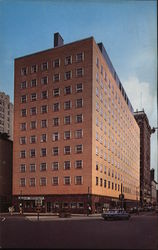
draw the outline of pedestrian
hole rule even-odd
[[[91,208],[89,204],[87,211],[87,215],[88,217],[91,212]]]

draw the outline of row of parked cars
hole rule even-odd
[[[104,220],[129,220],[131,216],[131,213],[136,213],[146,211],[154,211],[158,213],[158,207],[153,207],[150,206],[146,207],[142,207],[144,208],[138,207],[139,208],[135,207],[134,207],[130,209],[127,211],[126,211],[123,209],[110,209],[104,210],[102,214],[100,215],[102,216]]]

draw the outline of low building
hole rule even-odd
[[[13,150],[13,143],[12,141],[8,139],[8,135],[5,133],[0,133],[0,212],[4,212],[8,211],[8,207],[11,205],[12,189],[12,172],[13,156],[12,158]]]

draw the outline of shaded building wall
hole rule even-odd
[[[8,211],[8,206],[12,205],[11,204],[12,190],[12,158],[13,146],[13,142],[8,139],[2,134],[0,134],[0,210],[1,212]]]
[[[151,191],[150,172],[150,142],[151,130],[147,116],[144,111],[139,111],[134,113],[135,118],[140,128],[140,198],[142,205],[150,202],[151,196]]]

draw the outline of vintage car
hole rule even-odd
[[[129,220],[130,216],[130,214],[123,210],[110,209],[112,210],[102,211],[104,212],[100,215],[105,219],[103,220]]]

